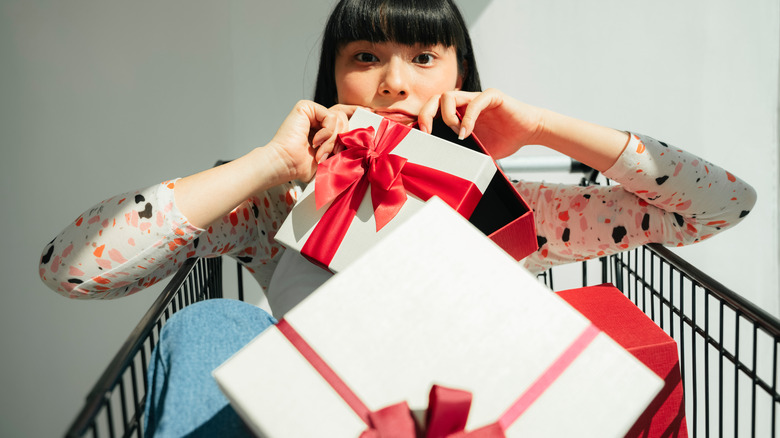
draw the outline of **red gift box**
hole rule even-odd
[[[496,165],[497,171],[494,177],[468,221],[474,225],[516,260],[521,260],[538,249],[535,223],[532,211],[500,166]],[[432,129],[433,135],[461,146],[490,156],[486,148],[474,134],[460,141],[456,133],[440,119],[435,119]]]
[[[611,284],[601,285],[558,292],[557,294],[585,316],[599,328],[664,380],[664,387],[634,425],[626,436],[631,437],[688,437],[685,415],[684,397],[676,342],[621,292]]]

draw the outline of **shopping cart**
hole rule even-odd
[[[775,437],[780,429],[778,382],[778,366],[780,335],[780,321],[702,272],[666,248],[653,244],[615,255],[582,263],[579,267],[583,286],[611,282],[677,342],[685,397],[686,416],[691,436],[760,437]],[[187,305],[206,299],[226,297],[244,300],[242,267],[237,265],[237,291],[225,296],[222,285],[223,267],[221,258],[187,260],[175,275],[132,332],[88,395],[84,406],[67,432],[68,437],[142,437],[147,364],[162,327],[170,316]],[[584,173],[582,184],[597,183],[597,172],[574,163],[563,163],[566,170]],[[560,268],[554,268],[540,275],[540,280],[556,291],[554,277]],[[561,162],[542,161],[537,170],[560,170]]]

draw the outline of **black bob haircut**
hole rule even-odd
[[[457,7],[452,0],[341,0],[335,7],[328,20],[323,35],[320,61],[314,97],[314,101],[328,107],[337,103],[337,93],[335,79],[335,61],[338,51],[346,44],[354,41],[393,42],[408,45],[422,44],[427,45],[441,44],[447,47],[455,47],[458,60],[459,72],[463,80],[461,89],[465,91],[482,91],[471,42],[465,23]]]

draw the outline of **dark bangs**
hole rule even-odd
[[[461,18],[457,10],[447,7],[446,1],[438,0],[355,0],[344,2],[342,7],[335,11],[332,23],[335,27],[332,35],[338,47],[353,41],[364,40],[372,42],[393,42],[409,45],[421,44],[426,45],[441,44],[445,46],[465,47],[465,40]]]
[[[314,98],[316,102],[328,107],[336,104],[337,91],[335,84],[335,59],[338,52],[344,45],[353,41],[392,42],[413,46],[418,44],[427,45],[441,44],[448,47],[455,46],[458,59],[458,68],[463,81],[461,89],[465,91],[480,91],[481,87],[470,38],[462,16],[452,0],[342,0],[335,7],[325,27],[322,42],[320,62]]]

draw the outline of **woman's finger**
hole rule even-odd
[[[332,111],[335,111],[343,113],[347,119],[351,117],[358,108],[362,108],[371,111],[370,109],[363,107],[352,105],[337,104],[328,108]]]
[[[502,95],[497,90],[489,89],[474,97],[468,104],[465,111],[462,116],[459,133],[459,138],[462,139],[471,135],[478,119],[483,110],[495,108],[501,105],[503,101]]]
[[[328,129],[328,133],[324,133],[320,134],[320,138],[326,138],[319,146],[316,156],[318,162],[324,161],[328,156],[338,154],[345,148],[337,140],[338,134],[349,131],[349,119],[355,112],[359,108],[374,112],[369,108],[353,105],[335,104],[328,109],[332,114],[327,119],[327,124],[323,126]]]
[[[357,107],[352,107],[352,113],[349,113],[341,111],[338,112],[339,124],[337,134],[345,132],[349,130],[349,118]],[[334,146],[331,153],[334,154],[340,153],[344,148],[344,146],[334,138],[335,145]]]
[[[418,115],[418,126],[421,131],[430,134],[432,131],[433,119],[439,111],[441,95],[435,95],[428,100],[422,107]]]
[[[459,133],[460,124],[460,120],[457,114],[457,104],[455,92],[443,93],[440,104],[440,111],[443,122],[451,128],[455,133]]]
[[[334,108],[332,107],[329,114],[321,121],[321,128],[314,135],[312,139],[312,147],[316,148],[315,155],[315,160],[319,163],[323,161],[333,154],[338,153],[342,149],[337,140],[338,134],[345,132],[349,129],[348,113],[352,113],[356,107],[348,108]]]
[[[313,129],[312,132],[314,133],[311,140],[311,145],[313,149],[318,149],[328,141],[332,137],[333,131],[327,128],[322,128],[318,129]]]
[[[313,101],[299,101],[296,105],[296,109],[307,117],[311,127],[320,127],[322,122],[330,113],[329,109]]]
[[[463,132],[461,119],[458,116],[458,108],[468,104],[474,99],[479,97],[479,93],[455,91],[445,93],[442,97],[441,106],[441,113],[443,121],[449,126],[462,138],[460,135]]]

